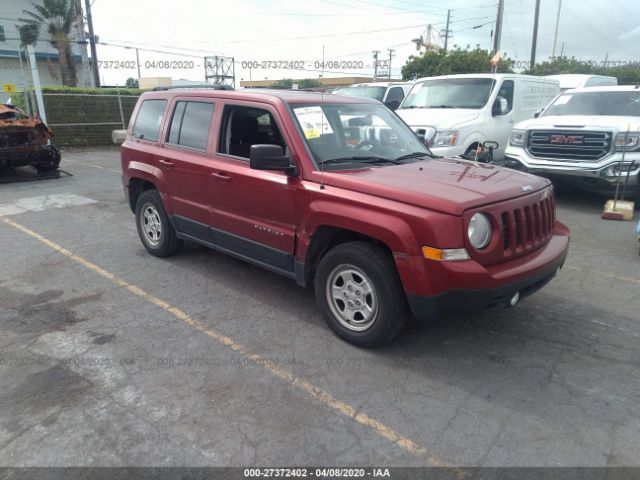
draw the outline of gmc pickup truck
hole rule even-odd
[[[600,193],[614,193],[617,183],[625,183],[627,192],[637,194],[640,200],[640,89],[636,86],[604,86],[567,90],[550,103],[538,118],[530,119],[515,125],[511,135],[510,143],[506,151],[505,165],[515,169],[546,176],[555,180],[563,180],[582,188]]]
[[[154,256],[163,257],[176,253],[185,240],[201,244],[293,279],[299,286],[312,286],[325,321],[338,336],[360,347],[376,347],[398,336],[411,314],[428,319],[447,311],[477,312],[512,306],[550,281],[565,262],[569,243],[569,230],[556,220],[553,188],[548,180],[496,166],[435,156],[404,122],[377,100],[293,91],[237,91],[205,88],[162,90],[143,94],[134,110],[125,142],[121,146],[122,180],[143,246]]]

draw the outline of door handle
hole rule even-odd
[[[226,182],[230,181],[231,178],[227,173],[223,172],[216,172],[211,174],[215,179],[221,182]]]
[[[159,163],[169,168],[174,166],[174,163],[169,160],[165,159],[161,159],[160,158]]]

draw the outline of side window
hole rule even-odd
[[[239,106],[227,105],[224,110],[223,121],[219,146],[219,153],[231,155],[248,159],[251,145],[260,144],[280,145],[284,150],[286,146],[278,127],[271,113],[263,109]]]
[[[166,108],[167,102],[166,100],[145,100],[142,104],[138,112],[133,129],[133,136],[137,138],[157,142],[163,115]]]
[[[387,102],[393,101],[402,102],[402,101],[404,97],[404,92],[402,88],[400,87],[394,87],[389,90],[389,92],[387,98]]]
[[[496,103],[494,106],[494,111],[496,115],[505,115],[509,113],[513,107],[514,89],[514,80],[505,80],[500,87],[500,89],[496,98]],[[506,110],[501,108],[500,103],[503,98],[506,102]]]
[[[176,105],[172,119],[167,139],[168,143],[174,144],[205,151],[207,147],[210,125],[214,108],[214,104],[209,102],[179,101]]]
[[[178,102],[175,107],[171,122],[170,128],[169,135],[167,139],[168,143],[174,144],[178,144],[179,140],[180,130],[184,113],[186,102]]]

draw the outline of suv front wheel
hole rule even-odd
[[[320,261],[315,278],[315,296],[328,326],[339,336],[350,343],[362,347],[376,347],[391,341],[402,331],[409,315],[409,311],[404,292],[393,260],[390,254],[378,246],[365,242],[358,242],[343,243],[329,251]]]
[[[177,237],[175,232],[165,212],[159,195],[157,190],[146,190],[137,197],[135,212],[137,228],[139,236],[144,246],[149,253],[158,257],[166,257],[174,254],[179,250],[182,245],[183,241]]]

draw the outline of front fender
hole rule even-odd
[[[317,200],[310,204],[306,214],[301,220],[300,234],[305,245],[305,250],[299,252],[303,258],[312,235],[321,226],[329,226],[352,231],[374,238],[385,244],[391,251],[404,253],[413,252],[418,252],[420,248],[411,228],[407,222],[396,215],[375,211],[369,207],[340,204],[336,202],[324,200]]]

